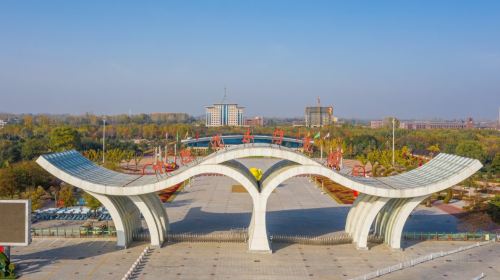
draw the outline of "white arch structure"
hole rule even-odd
[[[383,237],[386,244],[395,249],[400,248],[402,230],[409,215],[418,204],[433,193],[451,187],[472,175],[482,167],[481,163],[477,160],[446,154],[440,154],[423,166],[405,173],[389,177],[372,178],[354,177],[328,168],[319,162],[291,149],[277,145],[256,143],[233,146],[223,149],[200,160],[196,160],[168,174],[148,175],[132,175],[115,172],[96,165],[75,151],[70,151],[39,156],[37,163],[50,173],[62,180],[94,195],[109,210],[117,230],[117,246],[127,247],[132,240],[132,234],[141,227],[140,214],[144,217],[150,233],[152,246],[162,246],[167,237],[169,223],[167,213],[156,192],[202,174],[219,174],[230,177],[241,184],[252,198],[253,208],[249,231],[248,247],[250,251],[271,251],[266,225],[266,209],[269,196],[280,184],[293,177],[301,175],[316,175],[325,177],[360,193],[348,214],[345,229],[359,249],[366,249],[370,230],[373,226],[375,235]],[[266,172],[258,183],[245,166],[236,160],[256,156],[282,159]]]

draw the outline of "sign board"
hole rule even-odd
[[[31,200],[0,200],[0,246],[28,246],[31,242]]]

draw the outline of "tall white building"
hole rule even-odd
[[[221,103],[219,104],[215,104],[206,107],[206,127],[229,126],[243,126],[244,124],[243,113],[244,107],[240,107],[236,104]]]
[[[0,128],[2,128],[8,123],[6,121],[0,119]]]
[[[306,127],[321,127],[327,125],[331,125],[334,121],[333,112],[333,108],[332,106],[328,107],[324,107],[319,106],[315,107],[306,107],[305,112],[305,123]]]

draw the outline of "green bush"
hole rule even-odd
[[[500,223],[500,195],[495,195],[495,196],[488,204],[487,213],[489,214],[493,221],[497,222],[495,223]]]

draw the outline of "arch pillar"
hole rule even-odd
[[[386,234],[387,238],[386,243],[393,249],[401,249],[401,239],[404,226],[408,218],[411,213],[422,201],[426,199],[429,195],[424,196],[416,197],[408,199],[399,207],[399,211],[396,212],[391,224],[387,227],[388,234]]]
[[[352,234],[356,224],[357,218],[362,207],[365,203],[370,197],[370,196],[363,193],[360,193],[359,195],[354,202],[353,205],[349,211],[347,216],[345,229],[346,233]]]
[[[382,226],[383,227],[390,215],[390,213],[394,207],[396,201],[397,203],[398,199],[391,199],[382,209],[378,214],[375,221],[374,230],[375,235],[380,236],[384,235],[383,234]]]
[[[268,236],[266,221],[267,196],[260,194],[257,196],[252,198],[253,200],[253,208],[251,221],[249,229],[249,236],[248,245],[249,251],[256,252],[263,252],[270,253],[271,251]]]
[[[133,195],[135,196],[130,196],[130,198],[136,206],[139,209],[147,224],[150,235],[151,241],[151,245],[157,247],[161,247],[165,239],[165,236],[163,232],[161,222],[156,212],[157,212],[153,204],[152,204],[148,195]]]
[[[408,200],[407,198],[398,198],[394,203],[392,209],[388,209],[389,213],[388,212],[388,217],[382,225],[381,230],[384,237],[384,243],[389,244],[390,246],[390,244],[392,229],[394,222],[398,215],[404,205]]]
[[[380,226],[380,235],[384,237],[384,241],[386,244],[389,239],[389,235],[390,229],[392,226],[394,220],[397,216],[399,212],[401,209],[402,205],[404,205],[408,199],[406,198],[395,198],[393,203],[392,203],[391,207],[386,209],[387,214],[386,212],[385,218],[382,222]]]
[[[366,216],[368,211],[370,210],[372,202],[376,200],[377,198],[373,196],[367,195],[365,200],[360,201],[357,212],[356,213],[354,221],[353,220],[354,225],[351,229],[350,233],[352,238],[353,243],[357,242],[358,233],[360,228],[361,228],[364,221],[364,217]]]
[[[117,247],[128,248],[132,240],[134,231],[138,229],[140,225],[140,215],[138,210],[130,200],[128,197],[116,196],[111,196],[89,192],[93,196],[107,209],[111,216],[116,229],[117,239]]]
[[[376,217],[381,210],[390,200],[390,198],[381,197],[377,197],[371,201],[362,216],[359,218],[360,222],[356,230],[352,235],[353,237],[353,241],[356,245],[358,249],[368,249],[367,245],[368,243],[369,232]]]
[[[156,213],[158,214],[162,229],[165,238],[164,239],[166,242],[167,238],[167,234],[169,230],[169,221],[167,212],[165,207],[160,199],[156,193],[148,194],[148,195],[152,204],[155,208],[156,209]]]

